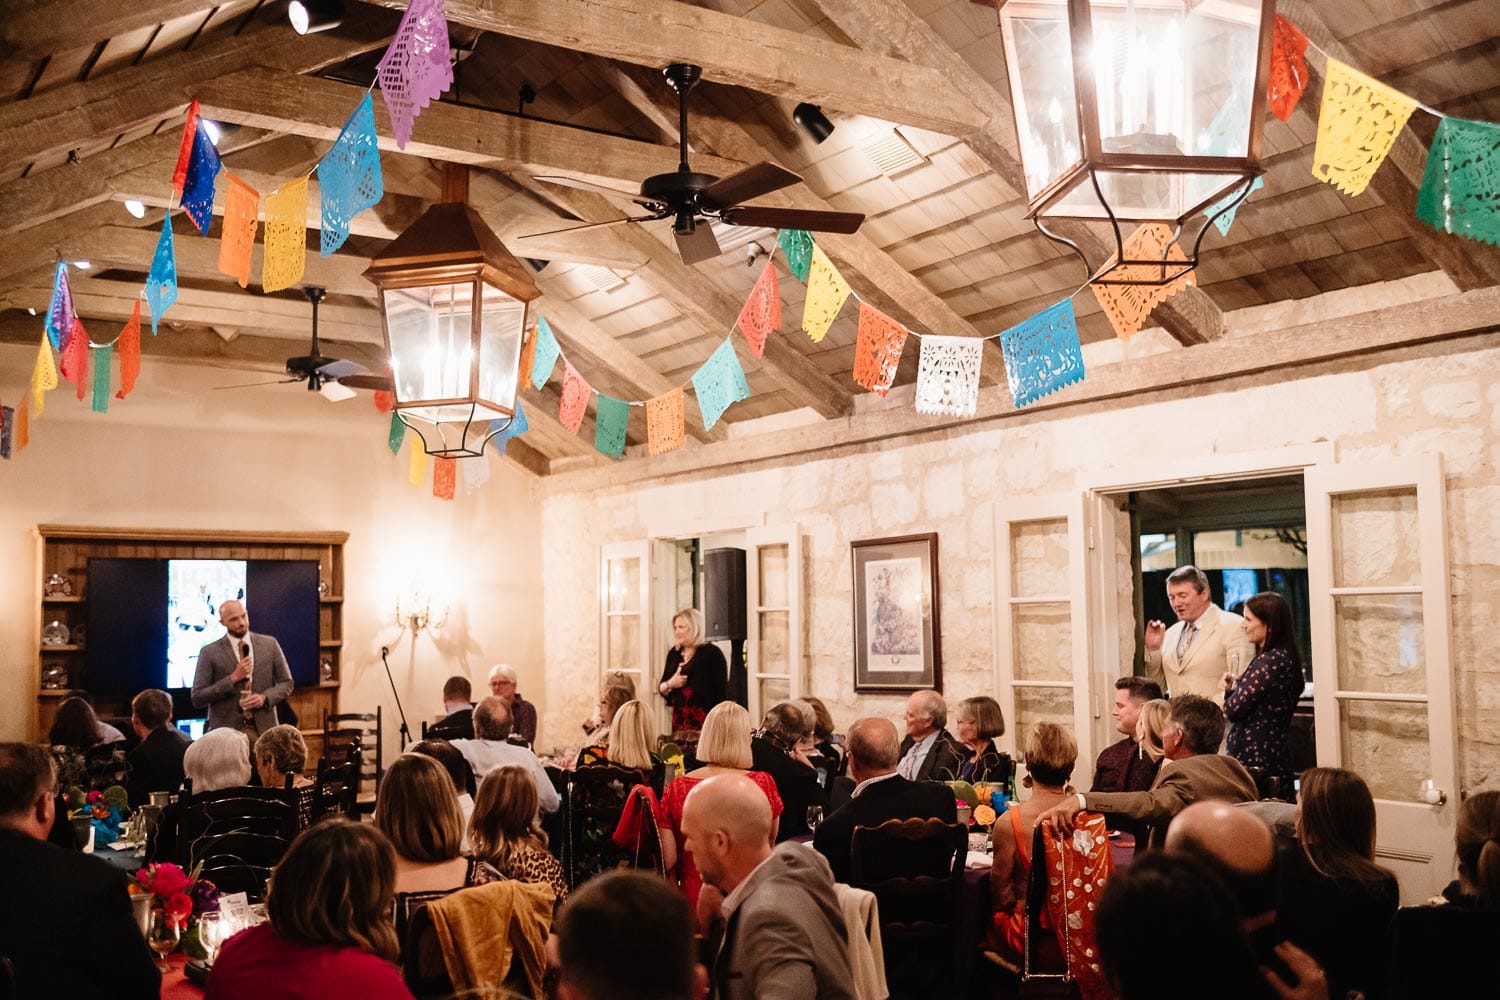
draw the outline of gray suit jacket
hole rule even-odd
[[[225,727],[246,729],[238,701],[239,691],[230,677],[239,659],[237,650],[238,642],[227,635],[203,647],[198,657],[191,697],[193,706],[208,709],[207,730]],[[248,632],[245,638],[250,642],[254,661],[253,671],[248,690],[265,695],[266,703],[254,713],[255,732],[264,732],[277,724],[274,706],[287,698],[294,686],[283,651],[274,637]]]
[[[1164,761],[1151,788],[1145,792],[1084,793],[1085,809],[1125,816],[1151,825],[1150,845],[1158,846],[1172,818],[1189,804],[1204,800],[1220,800],[1232,803],[1254,802],[1259,798],[1254,779],[1238,760],[1223,754],[1203,754],[1180,759]]]
[[[837,900],[828,863],[807,845],[788,841],[776,847],[770,858],[749,877],[748,893],[729,918],[714,970],[718,1000],[855,1000],[845,925]]]

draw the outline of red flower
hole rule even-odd
[[[184,893],[193,885],[191,880],[180,867],[172,863],[159,863],[137,872],[137,879],[141,884],[155,895],[165,900],[176,894]]]
[[[103,793],[99,790],[94,790],[87,793],[86,802],[90,804],[103,803]]]
[[[188,916],[192,914],[193,906],[191,898],[185,892],[177,892],[168,897],[164,904],[164,910],[174,923],[179,927],[185,926]]]

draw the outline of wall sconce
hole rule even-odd
[[[404,593],[398,593],[393,616],[396,624],[404,630],[416,635],[425,629],[437,630],[444,627],[450,609],[447,602],[417,588],[410,588]]]

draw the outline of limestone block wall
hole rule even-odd
[[[1187,457],[1332,441],[1344,463],[1440,451],[1445,459],[1454,665],[1462,781],[1468,789],[1500,786],[1500,658],[1494,657],[1494,624],[1500,617],[1500,347],[1492,339],[1411,349],[1373,366],[1323,366],[1232,381],[1219,388],[1104,403],[907,438],[885,444],[755,465],[730,474],[681,477],[645,485],[544,496],[541,502],[546,677],[545,732],[565,739],[592,707],[598,676],[597,558],[601,544],[646,537],[671,522],[797,522],[804,538],[805,662],[808,692],[824,697],[841,727],[862,713],[900,714],[900,697],[856,695],[853,690],[850,542],[858,539],[938,531],[944,688],[951,701],[995,690],[994,562],[991,500],[1072,491],[1078,478],[1112,468],[1148,465],[1165,454]],[[1421,766],[1399,720],[1389,713],[1358,728],[1358,756],[1392,762],[1400,782]],[[1398,508],[1349,513],[1385,519],[1392,525],[1388,545],[1356,553],[1361,573],[1399,573],[1410,558]],[[1121,663],[1130,663],[1135,624],[1130,594],[1118,595]],[[1377,660],[1400,662],[1382,643],[1359,651],[1368,674]],[[1128,565],[1128,529],[1121,516],[1115,557]],[[1050,716],[1058,707],[1038,704],[1033,711]]]

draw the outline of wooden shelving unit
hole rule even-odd
[[[340,658],[343,642],[342,609],[344,589],[344,532],[262,532],[103,528],[43,524],[36,527],[37,548],[35,649],[39,739],[45,738],[60,703],[72,688],[45,688],[40,685],[48,669],[61,666],[72,681],[82,672],[84,644],[45,645],[41,641],[42,630],[54,619],[68,627],[71,636],[87,619],[88,560],[94,558],[316,560],[326,591],[319,599],[319,659],[332,663],[333,680],[297,687],[289,700],[303,725],[320,726],[324,711],[338,713],[341,682]],[[102,716],[129,716],[129,700],[99,695],[95,707]],[[43,592],[45,578],[58,573],[68,579],[73,594],[65,596],[47,596]],[[305,736],[319,736],[321,729],[303,728]]]

